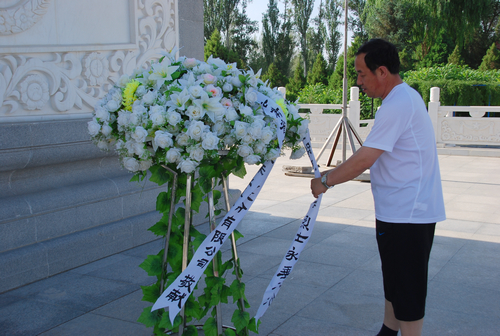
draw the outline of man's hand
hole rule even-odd
[[[314,197],[317,198],[320,194],[325,192],[327,189],[321,182],[321,177],[317,178],[315,178],[311,180],[311,190]]]

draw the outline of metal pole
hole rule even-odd
[[[191,211],[192,191],[191,193],[192,185],[192,174],[188,174],[187,177],[186,189],[185,208],[185,214],[184,233],[183,246],[182,271],[186,270],[188,263],[189,241],[189,235],[191,223]],[[182,323],[179,327],[179,336],[182,336],[184,331],[185,325],[184,306],[180,313],[182,319]]]
[[[342,162],[346,162],[346,158],[347,132],[350,131],[346,121],[347,117],[347,58],[347,44],[348,22],[348,0],[345,0],[345,12],[344,47],[344,66],[343,89],[343,104],[342,115],[343,123],[342,127],[344,127],[343,139]]]
[[[208,194],[208,203],[209,217],[210,231],[212,232],[216,227],[215,208],[213,194],[214,184],[214,177],[211,180],[211,189]],[[221,306],[220,301],[216,306],[216,320],[218,335],[222,335],[223,331],[222,316],[221,310]],[[217,255],[212,261],[213,271],[215,277],[219,277]]]

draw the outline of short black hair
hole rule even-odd
[[[380,66],[384,66],[388,69],[391,74],[399,74],[400,65],[400,61],[398,53],[396,47],[391,43],[385,40],[381,39],[371,39],[362,45],[358,50],[355,55],[357,56],[360,54],[366,54],[364,59],[367,67],[373,72]]]

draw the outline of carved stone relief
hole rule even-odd
[[[0,4],[0,35],[8,35],[23,32],[29,29],[37,23],[47,11],[50,4],[51,0],[13,0],[9,1],[4,1],[4,4]]]
[[[466,142],[471,144],[475,143],[480,144],[496,144],[500,143],[500,120],[490,120],[486,119],[480,120],[469,118],[449,118],[450,120],[445,119],[441,121],[441,140],[444,142],[451,142],[455,143],[460,142]]]
[[[101,46],[100,50],[94,46],[78,51],[20,54],[5,54],[0,56],[0,122],[7,122],[11,120],[35,120],[43,116],[44,118],[57,115],[89,114],[95,104],[123,74],[130,74],[137,68],[161,56],[163,50],[172,50],[177,44],[178,34],[176,27],[175,0],[129,0],[131,11],[135,11],[136,22],[131,23],[138,35],[133,39],[136,43],[135,49],[113,50],[108,46]],[[34,4],[49,3],[49,0],[30,1]],[[19,6],[26,6],[27,2],[18,1]],[[3,11],[14,10],[12,6]]]

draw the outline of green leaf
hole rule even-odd
[[[164,221],[164,218],[148,229],[150,231],[154,233],[155,235],[160,236],[164,236],[167,234],[168,228],[168,214],[167,217],[166,221]]]
[[[157,197],[156,202],[156,210],[162,213],[168,213],[170,209],[171,202],[171,198],[169,194],[166,193],[168,192],[160,192]]]
[[[158,283],[156,283],[150,286],[141,286],[142,292],[143,292],[143,296],[142,301],[145,301],[155,303],[161,294],[159,288],[160,287]]]
[[[240,281],[237,279],[235,279],[232,283],[230,287],[232,294],[234,302],[235,302],[241,298],[244,298],[245,288],[245,284]]]
[[[235,229],[234,231],[233,231],[236,242],[239,239],[244,237],[244,235],[239,232],[239,231]]]
[[[246,81],[246,76],[244,75],[239,74],[241,75],[238,76],[240,81],[243,83],[247,82]]]
[[[149,180],[156,183],[160,186],[168,182],[172,179],[172,174],[164,168],[157,164],[157,165],[152,166],[148,169],[151,171],[152,175]]]
[[[207,319],[203,326],[204,333],[205,331],[205,336],[218,336],[217,333],[217,324],[215,318],[211,317]]]
[[[149,276],[157,276],[161,275],[162,271],[162,260],[160,256],[156,255],[148,255],[145,261],[139,265],[139,266],[147,272]]]
[[[246,175],[247,172],[246,171],[245,164],[244,166],[243,160],[238,160],[238,165],[237,165],[230,171],[236,176],[242,178]]]
[[[250,319],[250,314],[247,312],[238,309],[234,311],[234,312],[231,320],[236,328],[238,334],[243,330],[248,327],[248,326]]]
[[[232,295],[232,293],[230,287],[223,285],[221,291],[220,295],[220,299],[222,303],[228,303],[228,296]]]
[[[187,316],[192,316],[198,320],[202,319],[201,313],[202,315],[202,310],[199,304],[191,295],[184,306],[185,312]]]
[[[206,235],[199,235],[194,239],[193,244],[194,249],[197,250],[201,244],[202,244],[206,237]]]
[[[165,311],[158,326],[165,329],[176,332],[178,328],[182,322],[182,317],[178,314],[174,319],[174,324],[172,325],[170,321],[169,314],[167,311]]]
[[[196,184],[192,190],[191,205],[191,209],[196,212],[199,212],[199,208],[203,200],[203,197],[204,193],[199,184]]]
[[[151,313],[152,306],[151,306],[144,308],[140,316],[137,321],[144,324],[147,327],[152,327],[156,324],[161,320],[161,314],[158,309],[152,312]]]
[[[237,336],[236,332],[232,329],[228,328],[226,330],[225,328],[223,335],[226,336]]]
[[[256,323],[256,321],[254,317],[250,319],[248,327],[250,331],[251,331],[258,334],[258,330],[261,323],[260,319],[259,321],[258,319]]]
[[[184,331],[183,335],[188,336],[198,336],[198,332],[197,328],[193,325],[188,325],[184,330]]]

